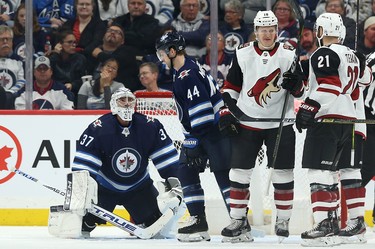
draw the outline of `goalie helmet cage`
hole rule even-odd
[[[269,192],[270,194],[266,195],[267,178],[269,173],[267,166],[266,148],[264,145],[258,154],[250,185],[251,192],[248,217],[252,226],[259,229],[263,229],[267,234],[274,234],[274,228],[276,212],[273,197],[273,189],[272,184]],[[176,148],[179,152],[184,137],[177,113],[177,109],[171,92],[136,92],[137,101],[136,110],[138,112],[157,119],[162,123],[166,131],[173,141]],[[292,216],[290,221],[289,228],[291,234],[299,234],[312,228],[313,223],[313,219],[310,201],[310,189],[306,169],[302,169],[301,165],[305,132],[301,133],[296,132],[296,147],[295,151],[296,159],[294,173],[295,180],[294,198]],[[208,169],[200,175],[202,186],[205,192],[206,212],[211,234],[220,234],[221,230],[229,224],[229,217],[224,204],[213,174]],[[160,179],[154,167],[150,167],[152,178]],[[343,218],[347,216],[342,215]]]

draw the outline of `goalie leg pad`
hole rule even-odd
[[[181,217],[184,216],[185,213],[187,208],[185,204],[185,203],[182,202],[182,203],[173,209],[172,209],[174,214],[171,218],[163,227],[156,236],[155,236],[152,238],[158,239],[165,238],[169,239],[171,238],[175,238],[177,233],[178,226],[178,222]],[[176,199],[178,198],[173,198]]]
[[[82,234],[82,222],[83,216],[75,212],[69,211],[64,211],[62,205],[58,206],[51,206],[50,209],[48,224],[48,230],[51,235],[62,238],[82,238],[87,236]]]
[[[64,210],[74,211],[82,216],[86,214],[86,210],[91,208],[92,203],[96,204],[98,200],[97,191],[98,193],[98,187],[96,182],[90,175],[88,171],[84,170],[80,171],[75,171],[67,175],[67,189],[64,204]]]

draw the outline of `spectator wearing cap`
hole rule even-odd
[[[357,50],[362,53],[366,55],[371,53],[375,51],[375,16],[371,16],[365,20],[363,36],[358,42]]]
[[[36,59],[34,65],[34,77],[32,99],[32,110],[73,110],[74,105],[73,100],[73,95],[61,82],[53,81],[52,76],[53,72],[52,72],[50,60],[46,56],[41,56]],[[25,88],[23,88],[16,93],[15,104],[15,109],[20,110],[26,109]]]

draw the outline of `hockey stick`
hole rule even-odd
[[[236,105],[236,101],[232,98],[231,97],[229,93],[225,92],[222,94],[224,101],[235,118],[240,121],[247,122],[280,122],[282,118],[261,118],[251,117],[247,115]],[[320,123],[341,124],[347,124],[364,123],[368,124],[373,125],[375,124],[375,120],[367,119],[354,119],[350,120],[346,119],[330,118],[325,118],[323,119],[318,119],[317,118],[316,123]],[[284,117],[283,122],[293,123],[297,120],[294,118],[285,118]]]
[[[142,239],[149,239],[156,235],[171,218],[173,217],[174,213],[172,209],[168,208],[159,219],[150,226],[145,228],[143,228],[113,213],[94,204],[90,204],[93,205],[87,211],[99,218],[100,218],[121,229]],[[14,169],[7,170],[16,173],[54,192],[62,196],[66,195],[64,191],[60,190],[59,189],[43,183],[38,179],[18,169],[12,168]]]
[[[355,163],[355,125],[353,124],[352,132],[351,147],[350,165],[353,167]],[[355,38],[355,51],[357,51],[358,38],[359,32],[358,28],[359,16],[359,0],[357,0],[357,4],[356,9],[357,7],[356,16],[356,21]]]
[[[278,153],[281,140],[282,133],[284,125],[284,121],[289,99],[290,92],[286,90],[286,94],[284,102],[280,121],[278,131],[276,138],[274,149],[272,157],[272,163],[270,167],[270,171],[267,180],[266,190],[266,194],[269,195],[270,185],[271,187],[271,181]],[[299,30],[297,38],[297,45],[295,51],[295,56],[291,66],[290,69],[291,72],[294,73],[297,67],[298,61],[299,63],[300,47],[300,41],[301,39],[304,26],[304,19],[299,6],[296,0],[291,0],[289,2],[294,12],[299,24]]]

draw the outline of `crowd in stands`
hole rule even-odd
[[[155,54],[155,41],[166,31],[175,30],[185,38],[187,55],[195,58],[208,72],[210,69],[210,53],[217,52],[218,64],[218,74],[215,78],[221,86],[226,77],[235,50],[239,45],[254,40],[253,20],[257,11],[270,7],[278,19],[278,27],[279,41],[287,43],[292,46],[297,46],[299,23],[288,0],[218,0],[218,17],[217,51],[211,51],[210,18],[209,14],[210,0],[53,0],[33,0],[33,61],[42,56],[48,59],[46,74],[51,73],[49,91],[54,89],[52,82],[62,84],[72,94],[74,109],[108,109],[108,101],[110,94],[123,84],[132,91],[156,89],[163,90],[172,90],[172,72],[166,65],[159,61]],[[344,44],[365,54],[375,52],[375,0],[363,0],[358,7],[355,0],[299,0],[301,10],[305,19],[305,27],[301,40],[301,59],[308,59],[309,55],[315,50],[314,23],[318,15],[325,12],[339,13],[342,17],[347,30]],[[21,105],[15,106],[24,89],[25,83],[25,36],[26,14],[25,0],[1,1],[0,29],[0,109],[18,109]],[[34,68],[34,89],[43,97],[43,93],[37,85],[36,77],[41,72]],[[53,105],[48,108],[59,109],[67,105]],[[149,81],[156,82],[156,86],[148,87]],[[89,81],[83,82],[82,77],[91,76]],[[33,105],[33,108],[47,108],[47,106]]]

